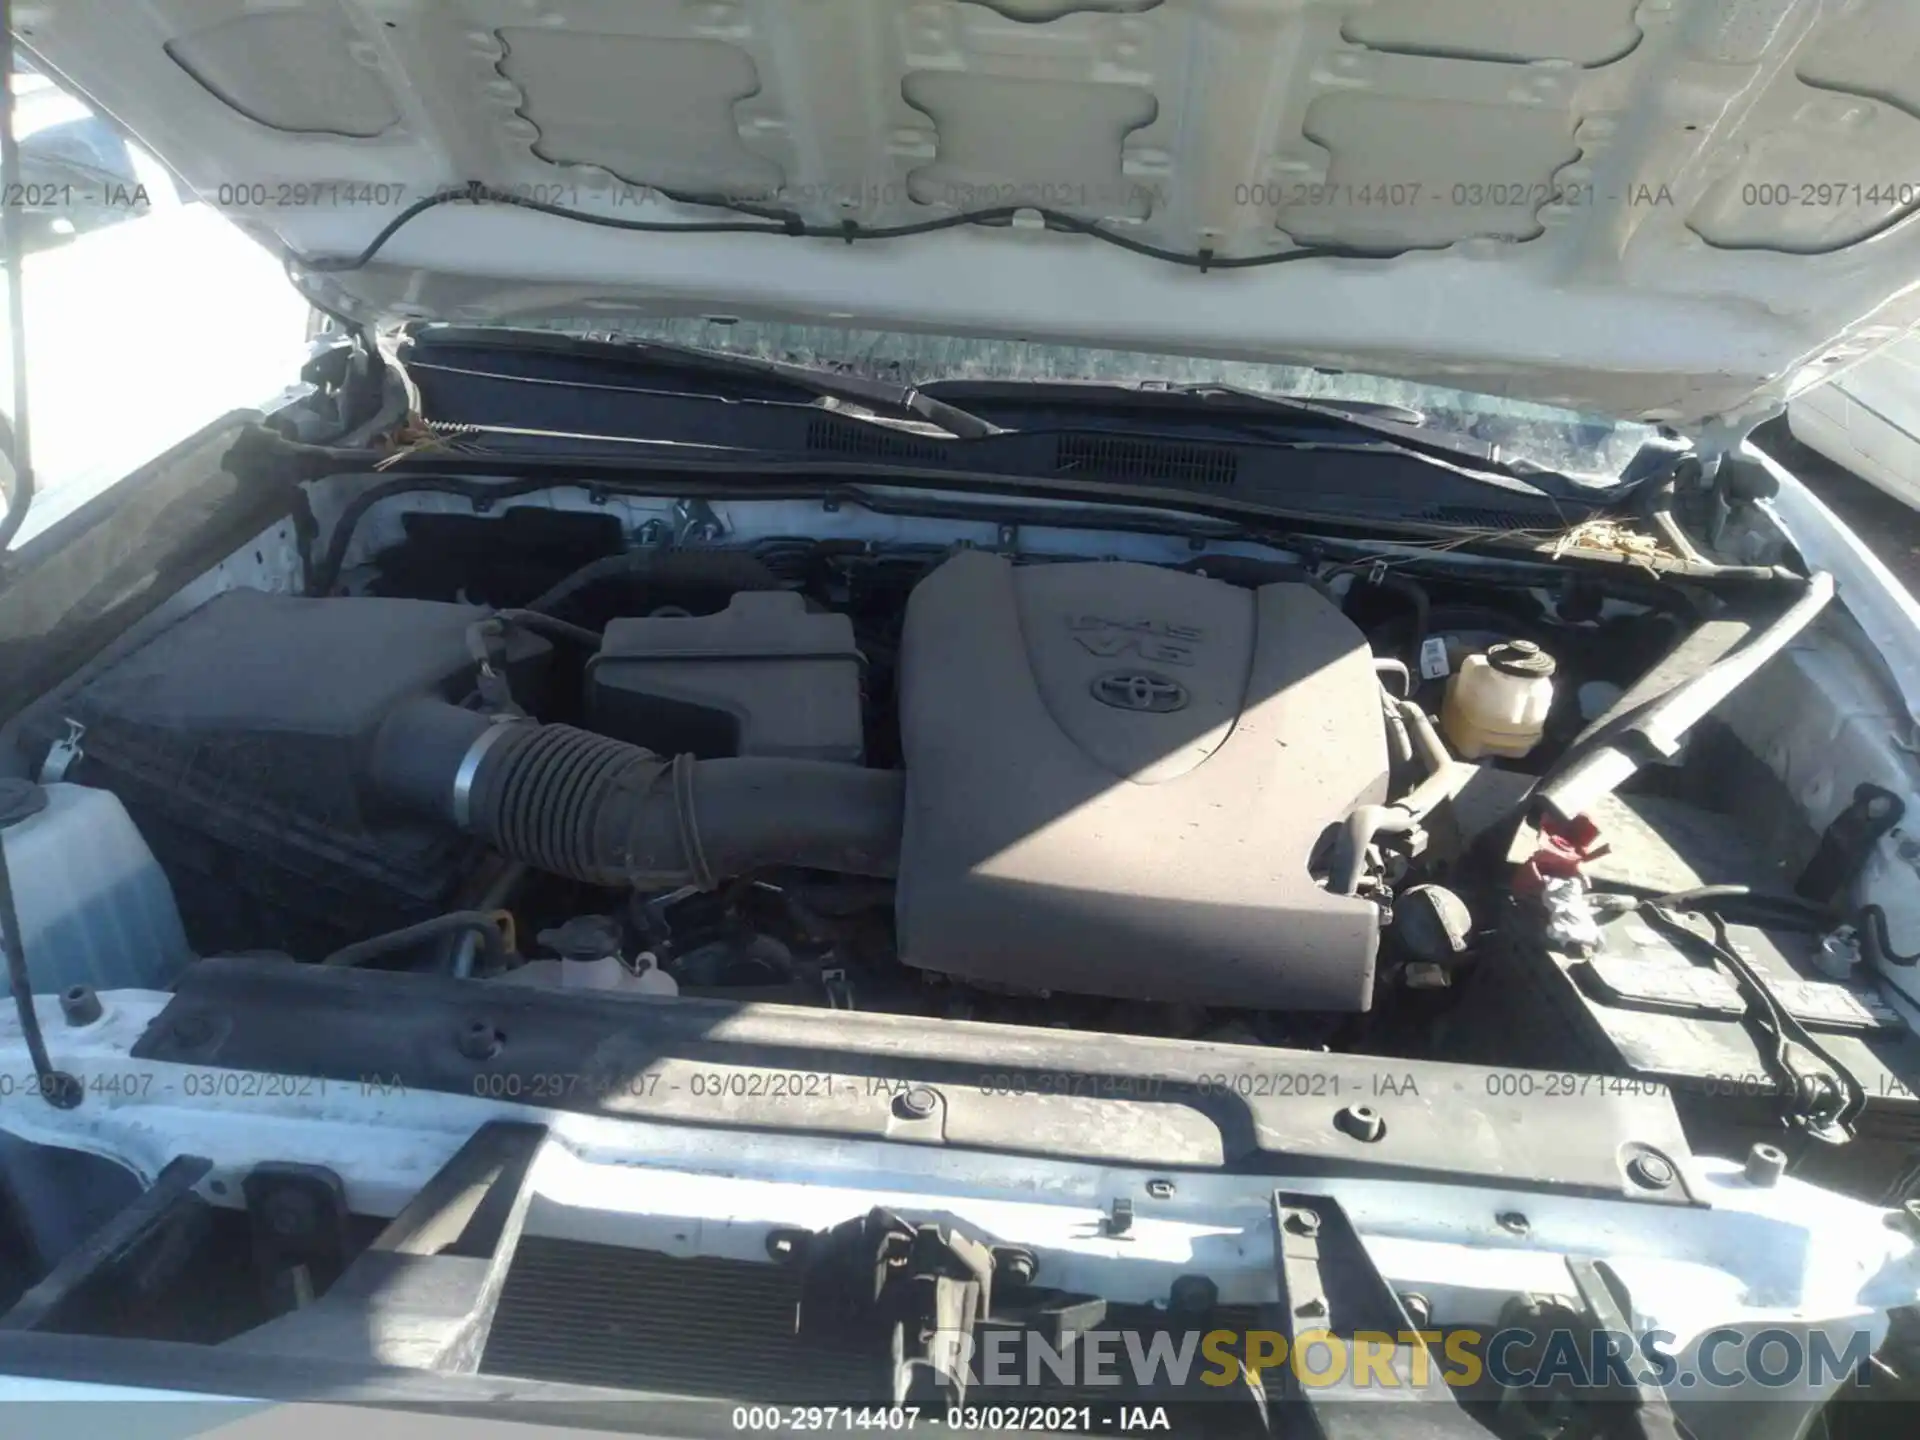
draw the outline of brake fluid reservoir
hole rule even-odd
[[[1468,657],[1448,683],[1441,714],[1443,734],[1458,757],[1471,760],[1489,756],[1517,758],[1527,755],[1539,742],[1552,704],[1555,660],[1531,642],[1513,639]]]
[[[117,797],[107,791],[74,784],[37,785],[23,779],[0,780],[0,833],[19,922],[27,971],[35,993],[50,993],[83,984],[105,991],[124,988],[161,989],[171,985],[192,957],[168,879]]]

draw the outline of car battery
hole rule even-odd
[[[725,610],[709,616],[662,615],[612,620],[587,673],[587,721],[592,730],[666,754],[690,754],[699,758],[776,757],[859,763],[864,755],[861,685],[863,662],[849,616],[810,609],[802,596],[785,590],[736,593]]]
[[[1515,902],[1476,968],[1453,1030],[1452,1057],[1526,1066],[1555,1073],[1526,1081],[1549,1094],[1584,1087],[1604,1093],[1608,1083],[1659,1087],[1670,1093],[1696,1147],[1738,1155],[1749,1139],[1777,1139],[1786,1086],[1762,1012],[1728,966],[1715,960],[1716,931],[1703,915],[1684,916],[1677,927],[1638,910],[1606,915],[1594,943],[1575,950],[1550,938],[1536,908]],[[1824,963],[1819,925],[1773,922],[1762,903],[1743,912],[1730,901],[1724,942],[1766,990],[1771,1005],[1797,1022],[1851,1079],[1865,1103],[1853,1124],[1859,1136],[1902,1147],[1920,1139],[1920,1044],[1863,963],[1841,978]],[[1610,796],[1595,813],[1610,850],[1587,866],[1589,879],[1608,890],[1651,897],[1741,878],[1761,896],[1790,893],[1729,817],[1645,795]]]

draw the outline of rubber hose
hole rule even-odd
[[[1386,572],[1377,581],[1363,575],[1361,580],[1398,596],[1406,601],[1411,615],[1411,635],[1404,648],[1409,664],[1418,667],[1421,649],[1430,632],[1432,605],[1426,588],[1410,576]],[[1400,622],[1391,621],[1374,628],[1378,631]]]
[[[591,651],[597,650],[605,639],[600,632],[581,626],[572,624],[532,610],[509,609],[495,612],[491,619],[505,626],[515,626],[546,637],[563,641]]]
[[[1349,815],[1339,834],[1327,887],[1331,894],[1349,896],[1358,894],[1364,876],[1367,850],[1378,837],[1384,834],[1406,834],[1419,823],[1413,816],[1392,806],[1368,805],[1358,808]]]
[[[1474,772],[1473,767],[1454,760],[1423,710],[1414,702],[1395,699],[1382,688],[1382,695],[1390,723],[1397,718],[1400,728],[1393,743],[1405,737],[1411,750],[1416,750],[1429,771],[1427,777],[1397,801],[1384,805],[1366,805],[1353,810],[1337,834],[1327,887],[1331,894],[1356,895],[1365,873],[1366,849],[1381,835],[1406,834],[1417,828],[1440,804],[1456,796]]]
[[[1396,764],[1402,766],[1410,764],[1415,756],[1408,728],[1391,694],[1382,687],[1382,705],[1389,743],[1391,759]]]
[[[595,584],[617,578],[636,578],[667,587],[698,585],[732,593],[741,590],[757,591],[783,589],[779,578],[758,558],[741,552],[643,548],[614,554],[597,559],[568,575],[524,606],[524,610],[549,614]]]
[[[1377,657],[1372,661],[1377,676],[1381,677],[1383,686],[1386,678],[1390,676],[1397,677],[1400,683],[1399,698],[1411,698],[1413,686],[1409,669],[1404,661],[1392,658]]]
[[[1394,705],[1408,729],[1412,743],[1430,775],[1439,773],[1455,761],[1424,710],[1417,704],[1404,700],[1394,700]]]
[[[903,801],[902,775],[849,764],[777,758],[668,759],[630,744],[568,726],[519,721],[499,724],[442,702],[417,700],[397,709],[381,727],[370,760],[370,779],[377,792],[410,808],[438,813],[515,861],[593,885],[661,889],[690,884],[709,890],[723,880],[773,866],[793,866],[889,878],[897,872]]]
[[[1875,903],[1861,907],[1857,927],[1866,936],[1866,952],[1869,960],[1881,965],[1910,967],[1920,962],[1920,951],[1905,955],[1894,948],[1891,941],[1884,909]]]
[[[490,913],[478,911],[456,911],[349,945],[327,956],[321,963],[327,967],[351,967],[453,934],[473,934],[493,969],[506,964],[506,951],[499,924]]]

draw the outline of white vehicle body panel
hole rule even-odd
[[[1144,1199],[1155,1172],[1114,1165],[946,1150],[943,1146],[757,1133],[588,1116],[507,1101],[351,1083],[256,1084],[263,1077],[132,1058],[133,1045],[170,998],[162,993],[122,991],[104,995],[105,1015],[84,1029],[65,1028],[54,996],[39,1001],[55,1064],[70,1073],[118,1079],[72,1112],[27,1102],[12,1106],[8,1129],[23,1139],[84,1150],[123,1163],[148,1181],[176,1154],[198,1154],[214,1161],[202,1191],[214,1204],[238,1206],[243,1177],[263,1154],[292,1155],[337,1172],[355,1212],[391,1216],[488,1120],[533,1120],[549,1129],[530,1176],[526,1234],[646,1249],[667,1254],[765,1262],[774,1231],[821,1230],[880,1206],[911,1213],[933,1211],[1036,1254],[1050,1284],[1138,1304],[1159,1299],[1179,1274],[1206,1273],[1228,1305],[1276,1299],[1272,1203],[1276,1188],[1332,1197],[1342,1205],[1389,1283],[1429,1296],[1438,1322],[1490,1326],[1510,1294],[1565,1289],[1567,1256],[1604,1258],[1633,1295],[1635,1327],[1671,1332],[1683,1369],[1707,1332],[1723,1327],[1747,1333],[1788,1325],[1826,1330],[1838,1355],[1855,1332],[1884,1335],[1887,1307],[1907,1303],[1920,1285],[1920,1244],[1882,1221],[1884,1211],[1790,1179],[1757,1186],[1733,1162],[1695,1158],[1686,1178],[1707,1204],[1679,1207],[1415,1182],[1302,1176],[1181,1174],[1172,1195]],[[1756,1436],[1754,1415],[1716,1402],[1765,1397],[1783,1424],[1820,1393],[1803,1384],[1674,1395],[1700,1436]],[[31,1073],[15,1018],[0,1015],[0,1073]],[[1133,1199],[1138,1213],[1124,1238],[1107,1235],[1100,1221],[1121,1197]],[[1523,1211],[1530,1232],[1516,1236],[1495,1217]]]
[[[1826,383],[1795,398],[1786,411],[1794,438],[1908,505],[1920,507],[1920,342],[1908,337],[1893,344]]]
[[[814,228],[906,226],[1005,205],[1047,208],[1158,250],[1235,260],[1315,245],[1367,256],[1204,272],[1031,223],[862,242],[762,234],[633,234],[504,206],[442,205],[407,222],[364,270],[307,277],[316,294],[348,312],[461,320],[604,313],[729,314],[1342,366],[1700,429],[1745,428],[1802,388],[1920,322],[1920,229],[1910,160],[1920,148],[1920,14],[1898,0],[1672,0],[1527,7],[1496,0],[995,0],[526,4],[497,0],[312,0],[263,8],[231,0],[71,0],[22,12],[27,45],[265,241],[289,256],[339,259],[357,254],[410,204],[471,183],[607,218],[674,224],[744,218],[690,197],[775,208]]]

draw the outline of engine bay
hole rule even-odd
[[[1196,534],[1178,513],[1072,507],[973,518],[956,497],[715,499],[356,474],[306,484],[307,515],[257,530],[18,715],[0,825],[47,1061],[11,1042],[43,1094],[0,1136],[23,1276],[43,1273],[139,1189],[157,1238],[109,1257],[56,1305],[28,1286],[18,1302],[78,1334],[146,1334],[244,1355],[480,1371],[782,1395],[849,1323],[818,1291],[850,1274],[863,1296],[899,1206],[993,1275],[988,1325],[1045,1326],[1061,1306],[1128,1325],[1229,1326],[1271,1297],[1277,1185],[1338,1186],[1361,1232],[1407,1237],[1374,1277],[1442,1324],[1505,1324],[1560,1283],[1568,1253],[1658,1253],[1674,1278],[1638,1271],[1632,1305],[1667,1321],[1704,1292],[1697,1253],[1746,1257],[1753,1225],[1857,1247],[1859,1269],[1906,1242],[1864,1218],[1915,1203],[1920,1069],[1899,878],[1902,764],[1872,703],[1878,674],[1817,581],[1785,567],[1734,577],[1450,554],[1444,546]],[[756,1324],[793,1342],[760,1378],[751,1335],[676,1347],[746,1283],[769,1283]],[[516,1220],[400,1262],[416,1287],[399,1295],[390,1248],[472,1211]],[[870,1350],[897,1387],[905,1341],[882,1325]],[[1791,1300],[1809,1315],[1854,1315],[1852,1293]],[[1674,1260],[1671,1236],[1702,1220],[1723,1230]],[[899,1272],[907,1290],[950,1263],[944,1250]],[[184,1287],[226,1298],[180,1322]],[[1806,1247],[1808,1275],[1832,1272],[1835,1251]],[[455,1270],[481,1310],[444,1303]],[[1747,1315],[1714,1300],[1699,1325]]]
[[[241,955],[668,999],[674,995],[1342,1052],[1543,1064],[1691,1085],[1728,1151],[1781,1122],[1856,1133],[1867,1111],[1902,1129],[1920,1056],[1903,1018],[1866,979],[1877,935],[1842,904],[1860,855],[1832,857],[1733,729],[1709,718],[1671,762],[1641,765],[1572,824],[1540,812],[1535,793],[1611,724],[1774,623],[1781,602],[1620,571],[1432,563],[1413,551],[1374,559],[1075,530],[981,544],[934,520],[888,539],[766,532],[768,523],[638,524],[593,504],[477,506],[454,495],[389,497],[306,587],[233,587],[118,649],[25,717],[41,780],[116,796],[162,871],[186,940],[35,977],[45,987],[171,986],[194,956]],[[1756,994],[1775,998],[1800,1032],[1784,1051],[1745,1018]],[[1709,912],[1659,909],[1678,894],[1733,885],[1741,894]],[[1729,1072],[1752,1078],[1738,1097],[1709,1092]],[[1774,974],[1728,970],[1730,945]],[[81,927],[130,929],[118,912]]]
[[[929,568],[899,614],[895,693],[874,693],[851,618],[792,588],[694,590],[670,572],[775,584],[747,555],[639,552],[592,563],[530,608],[493,611],[432,600],[225,593],[110,669],[76,695],[66,715],[88,734],[82,777],[116,789],[171,852],[192,935],[203,948],[282,948],[301,958],[479,905],[469,830],[542,878],[633,890],[589,907],[619,925],[619,950],[698,990],[757,981],[820,1000],[827,970],[862,994],[954,976],[1008,996],[1068,995],[1237,1009],[1354,1012],[1370,1009],[1381,910],[1372,899],[1327,891],[1311,871],[1324,832],[1359,806],[1387,800],[1388,760],[1376,673],[1362,633],[1331,600],[1300,579],[1254,587],[1128,562],[1033,564],[970,550]],[[601,619],[604,633],[558,615],[570,593],[649,586],[647,613]],[[860,932],[896,911],[902,972],[874,964]],[[549,883],[550,930],[575,918]],[[899,769],[863,765],[867,750],[902,757]],[[868,736],[862,712],[888,717]]]

